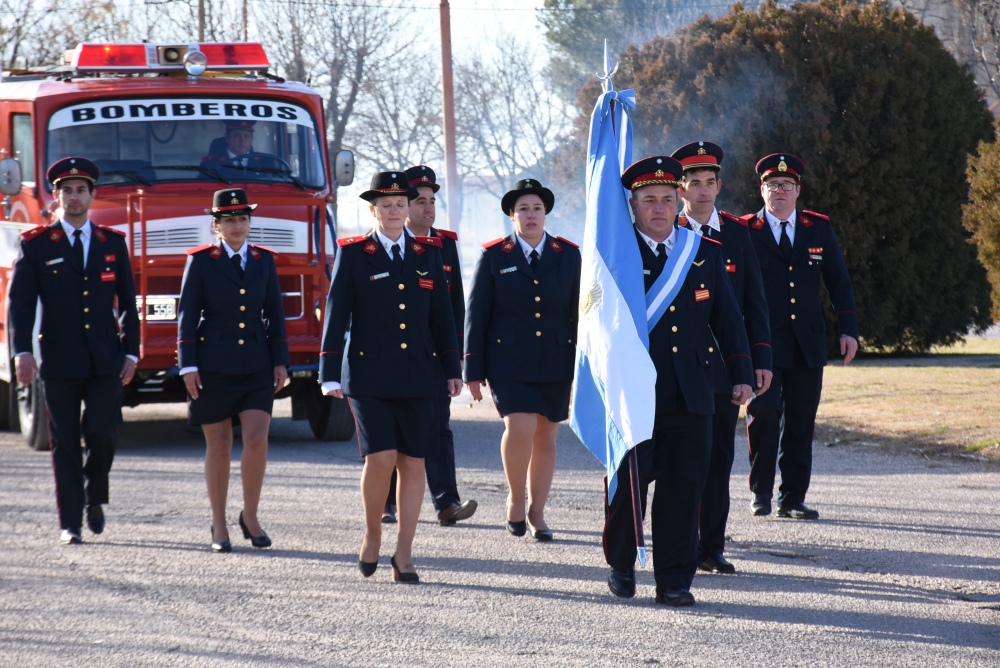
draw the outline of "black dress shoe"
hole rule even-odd
[[[73,527],[71,528],[63,529],[60,536],[60,541],[64,544],[82,544],[81,533],[81,529]]]
[[[228,553],[232,551],[232,546],[230,540],[226,540],[221,542],[216,541],[214,535],[214,528],[210,527],[210,531],[212,539],[211,546],[212,551],[216,553]]]
[[[554,540],[553,532],[549,529],[535,529],[534,527],[528,526],[528,530],[532,538],[540,542],[548,542]]]
[[[701,570],[723,574],[734,574],[736,570],[735,566],[729,562],[721,555],[706,555],[701,558],[698,563],[698,568]]]
[[[453,525],[458,521],[464,520],[472,517],[477,509],[478,505],[475,500],[468,500],[463,503],[456,502],[437,513],[440,526],[448,526]]]
[[[252,536],[243,518],[243,511],[241,510],[239,517],[239,524],[242,530],[244,538],[250,540],[253,547],[258,548],[266,548],[271,546],[272,542],[268,535],[265,533],[261,536]]]
[[[507,530],[513,535],[517,537],[521,537],[525,535],[527,531],[527,524],[525,519],[521,521],[508,521],[506,525]]]
[[[392,570],[392,581],[404,584],[415,584],[419,583],[419,577],[417,573],[402,572],[400,571],[393,555],[391,558],[390,562]]]
[[[819,518],[818,511],[811,509],[801,502],[795,502],[779,506],[777,513],[778,517],[807,520],[814,520]]]
[[[105,528],[106,522],[103,510],[100,504],[92,504],[86,506],[85,512],[86,514],[86,522],[89,529],[95,534],[101,534]]]
[[[358,568],[362,575],[366,578],[370,577],[377,571],[378,561],[372,562],[364,562],[359,557],[358,564]]]
[[[692,606],[696,600],[688,589],[680,588],[669,588],[662,590],[657,590],[654,601],[658,604],[663,604],[674,607]]]
[[[772,509],[771,502],[771,497],[759,495],[754,495],[754,496],[751,502],[751,511],[754,516],[766,516],[771,514]]]
[[[631,598],[635,596],[636,587],[634,571],[621,571],[612,568],[607,581],[610,590],[615,596],[626,598]]]

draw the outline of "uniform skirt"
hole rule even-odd
[[[496,408],[502,418],[513,413],[533,413],[542,415],[552,422],[561,422],[568,418],[572,381],[548,382],[525,382],[510,380],[490,380],[489,383]]]
[[[202,384],[197,401],[188,396],[189,418],[190,424],[196,426],[215,423],[230,418],[246,410],[260,410],[271,414],[274,400],[274,381],[272,368],[248,374],[225,374],[209,372],[199,372]]]
[[[383,451],[394,450],[414,458],[424,458],[433,431],[437,423],[438,397],[415,397],[393,398],[348,396],[350,406],[356,422],[360,454],[364,456]]]

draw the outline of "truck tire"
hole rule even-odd
[[[20,430],[29,447],[37,451],[48,451],[50,447],[46,407],[42,391],[41,379],[36,376],[30,386],[18,388],[17,392],[18,402],[18,415]]]
[[[352,438],[355,431],[354,419],[346,399],[336,399],[332,397],[323,395],[318,385],[315,389],[310,389],[306,404],[307,419],[314,436],[320,441],[344,441]]]

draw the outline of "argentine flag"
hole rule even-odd
[[[617,490],[617,469],[630,449],[653,436],[656,371],[648,352],[649,341],[642,264],[621,174],[631,162],[632,133],[629,112],[635,105],[633,90],[615,92],[607,79],[607,91],[598,100],[592,115],[586,178],[586,217],[583,243],[579,325],[571,427],[587,448],[605,465],[607,471],[609,502]]]

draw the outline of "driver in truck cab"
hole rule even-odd
[[[254,137],[254,126],[257,121],[243,120],[235,120],[225,122],[226,129],[224,138],[214,139],[209,149],[209,154],[202,158],[201,166],[216,169],[220,168],[267,169],[278,169],[282,167],[273,156],[255,152],[252,145]]]

